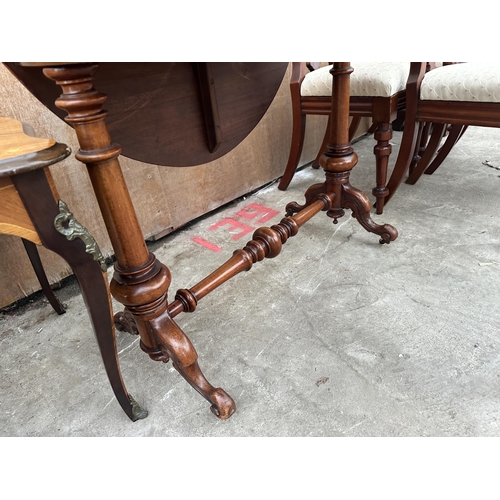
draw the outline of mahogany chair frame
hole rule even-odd
[[[436,100],[420,100],[420,87],[426,72],[426,63],[412,62],[410,68],[410,74],[406,91],[406,119],[399,153],[390,179],[387,186],[389,192],[385,200],[385,204],[392,198],[408,171],[409,175],[405,182],[409,184],[415,184],[424,171],[430,174],[440,165],[463,134],[468,126],[475,126],[500,128],[500,104],[495,102],[444,101]],[[432,132],[423,152],[415,157],[414,153],[421,139],[423,129],[427,124],[432,124]],[[448,136],[442,148],[439,143],[448,129]]]

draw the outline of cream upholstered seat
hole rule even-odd
[[[374,149],[376,168],[376,187],[372,190],[376,200],[377,213],[382,213],[384,200],[387,194],[386,185],[388,160],[391,152],[390,140],[392,136],[392,123],[405,106],[405,90],[410,67],[410,62],[352,62],[350,113],[352,118],[349,135],[352,139],[362,117],[371,117],[373,124],[372,128],[376,142]],[[298,165],[304,140],[306,115],[330,115],[332,77],[330,73],[331,66],[323,66],[308,73],[306,63],[294,63],[290,85],[292,100],[293,129],[291,146],[287,164],[278,189],[285,190],[292,179]],[[319,158],[325,149],[329,138],[329,128],[327,128],[324,139],[316,159],[313,163],[313,167],[319,166]]]
[[[354,62],[350,64],[353,68],[350,80],[350,96],[383,97],[389,97],[405,89],[409,73],[410,66],[409,62]],[[329,65],[318,69],[307,74],[304,79],[301,86],[301,96],[331,96],[332,78],[329,72],[333,65]]]
[[[483,126],[500,128],[500,63],[483,63],[469,62],[439,67],[428,73],[420,63],[412,63],[407,91],[407,115],[399,154],[388,186],[389,192],[386,202],[393,196],[406,173],[409,169],[408,184],[414,184],[424,172],[430,174],[436,170],[462,135],[468,126]],[[415,145],[421,142],[422,129],[432,126],[432,132],[425,144],[421,144],[420,151],[415,156]],[[441,144],[446,135],[445,143]]]
[[[420,100],[428,100],[464,101],[475,102],[500,102],[500,64],[484,63],[463,63],[461,64],[441,67],[425,75],[422,81],[420,92]]]

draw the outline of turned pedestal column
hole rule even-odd
[[[45,67],[43,71],[46,76],[57,83],[62,88],[62,94],[56,101],[56,105],[67,112],[66,120],[75,130],[80,146],[75,157],[86,165],[116,257],[115,271],[110,286],[113,297],[124,306],[132,317],[141,339],[141,348],[155,360],[167,361],[171,359],[176,369],[196,390],[212,403],[212,411],[221,418],[227,418],[234,412],[235,406],[233,401],[222,389],[211,386],[202,373],[197,362],[197,354],[191,342],[169,315],[167,294],[171,279],[169,270],[148,251],[118,160],[121,150],[120,146],[112,142],[105,120],[106,116],[103,106],[107,96],[93,87],[93,75],[98,68],[97,64],[76,64]]]
[[[345,209],[351,209],[353,217],[368,231],[380,235],[380,243],[389,243],[397,238],[397,230],[392,226],[387,224],[383,225],[376,224],[370,217],[371,204],[366,194],[352,186],[349,181],[350,173],[355,166],[358,160],[349,140],[349,109],[350,87],[350,74],[353,70],[348,62],[334,62],[331,71],[332,79],[332,102],[330,119],[329,140],[326,150],[319,159],[320,166],[325,170],[325,182],[311,186],[305,193],[306,201],[305,206],[294,203],[287,205],[287,213],[292,214],[302,209],[313,201],[321,193],[333,194],[333,203],[327,214],[336,225],[339,218],[345,215]]]

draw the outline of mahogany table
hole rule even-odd
[[[245,247],[236,251],[229,260],[192,288],[178,290],[173,301],[169,301],[167,295],[171,279],[170,270],[147,249],[117,158],[120,154],[153,164],[185,167],[205,163],[226,154],[248,135],[266,111],[276,93],[286,71],[286,63],[5,63],[9,68],[32,93],[74,128],[80,145],[76,158],[86,164],[116,257],[114,273],[110,286],[112,296],[126,308],[115,316],[117,323],[140,336],[140,346],[152,359],[172,363],[189,384],[211,403],[211,411],[221,419],[229,418],[235,410],[235,402],[223,389],[212,386],[204,376],[197,362],[197,353],[188,337],[173,319],[182,312],[193,312],[202,298],[238,273],[249,270],[256,262],[277,256],[288,238],[296,235],[300,227],[320,211],[325,211],[335,224],[347,208],[365,229],[380,236],[381,244],[396,240],[397,232],[393,226],[375,224],[370,215],[371,205],[367,196],[349,183],[349,176],[358,159],[348,140],[350,64],[334,63],[331,73],[333,79],[330,142],[319,163],[325,172],[325,182],[313,185],[305,192],[305,204],[288,203],[285,216],[277,226],[258,228]],[[55,81],[62,90],[61,96],[50,80]]]

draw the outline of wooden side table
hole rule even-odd
[[[147,412],[141,408],[127,392],[121,376],[116,348],[115,335],[105,263],[97,244],[91,235],[75,218],[67,206],[59,197],[47,167],[66,158],[71,152],[67,146],[50,139],[37,138],[26,135],[20,122],[10,118],[0,117],[0,233],[18,236],[29,242],[29,246],[42,245],[58,254],[67,261],[78,280],[90,317],[111,386],[119,403],[131,420],[147,417]]]

